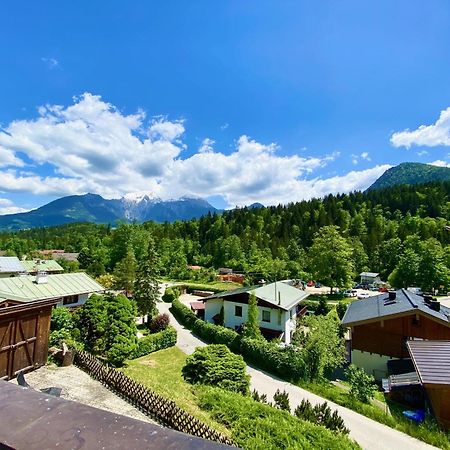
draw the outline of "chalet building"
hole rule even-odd
[[[212,323],[218,323],[221,311],[223,307],[224,322],[225,326],[236,330],[248,320],[248,304],[250,295],[253,294],[257,297],[260,329],[263,335],[268,338],[281,338],[286,344],[290,344],[293,331],[295,330],[295,319],[302,309],[301,301],[307,298],[309,294],[282,282],[276,282],[262,286],[245,287],[213,295],[205,299],[205,321]]]
[[[420,382],[424,388],[432,410],[439,424],[446,430],[450,430],[450,341],[408,341],[407,347],[410,354]]]
[[[85,302],[92,293],[97,293],[104,292],[105,288],[85,273],[74,273],[50,275],[40,272],[35,276],[29,275],[18,277],[0,279],[0,306],[5,305],[28,303],[44,300],[56,299],[57,306],[77,307],[85,303]]]
[[[4,278],[13,277],[25,274],[26,270],[19,259],[17,257],[13,257],[1,256],[0,259],[0,278]]]
[[[423,297],[403,289],[378,295],[365,300],[356,301],[350,304],[342,320],[342,325],[351,329],[351,362],[363,368],[379,380],[388,376],[387,362],[394,360],[409,358],[409,353],[406,345],[408,340],[420,339],[435,340],[450,340],[450,309],[442,305],[428,296]]]
[[[64,272],[64,269],[54,260],[44,260],[34,259],[32,260],[22,260],[22,264],[28,274],[36,275],[39,272],[43,271],[49,274],[59,274]]]
[[[361,273],[360,274],[360,283],[364,285],[378,285],[382,284],[382,282],[379,273],[367,272],[363,272]]]

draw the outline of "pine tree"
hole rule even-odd
[[[252,292],[249,297],[248,310],[248,317],[247,322],[245,325],[245,336],[250,338],[257,339],[261,338],[261,334],[259,326],[258,314],[257,299],[254,293]]]
[[[159,272],[158,269],[158,256],[156,252],[153,239],[150,239],[148,245],[146,257],[141,260],[138,265],[134,287],[134,297],[139,312],[142,316],[147,315],[147,323],[149,323],[151,317],[156,311],[156,305],[159,295],[159,285],[157,277]]]
[[[133,290],[136,273],[136,259],[132,247],[129,245],[125,256],[122,260],[118,262],[115,268],[114,272],[114,276],[116,280],[116,285],[118,289],[123,289],[127,292],[131,292]]]

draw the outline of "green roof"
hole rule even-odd
[[[63,272],[64,270],[57,261],[53,260],[25,260],[21,262],[25,268],[27,272],[34,272],[38,270],[49,272]]]
[[[47,275],[47,282],[42,284],[36,284],[36,276],[32,275],[23,276],[8,278],[0,278],[0,300],[15,300],[25,302],[30,302],[38,300],[64,297],[72,295],[78,295],[87,293],[100,292],[106,289],[85,273],[75,273]]]
[[[243,293],[254,293],[257,298],[272,304],[276,307],[286,310],[290,309],[301,301],[307,298],[309,295],[308,293],[283,282],[277,282],[259,286],[244,287],[216,294],[210,297],[205,298],[205,301],[216,298],[226,298],[226,297]]]

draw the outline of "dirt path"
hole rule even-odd
[[[119,397],[109,390],[99,382],[93,379],[86,373],[74,366],[65,367],[47,366],[43,366],[35,371],[25,374],[25,379],[34,389],[38,389],[50,387],[58,387],[62,388],[61,398],[78,402],[93,407],[147,422],[154,423],[150,418]],[[11,380],[12,383],[17,383],[17,380]]]

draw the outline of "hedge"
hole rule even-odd
[[[145,337],[141,338],[138,342],[138,344],[133,356],[135,358],[141,357],[156,351],[171,347],[175,345],[177,340],[177,331],[172,327],[170,326],[164,330],[158,333],[150,334]]]
[[[209,343],[220,344],[225,344],[231,351],[242,354],[246,361],[260,368],[274,373],[286,379],[298,380],[305,377],[306,372],[306,367],[302,351],[297,351],[291,347],[281,347],[277,344],[268,342],[263,339],[257,339],[245,338],[231,329],[209,323],[199,319],[192,311],[178,300],[175,300],[172,304],[171,311],[177,320],[182,324],[191,330],[200,338]]]
[[[175,286],[170,286],[166,288],[164,293],[162,297],[162,300],[167,303],[170,303],[179,298],[180,292],[180,290]]]

